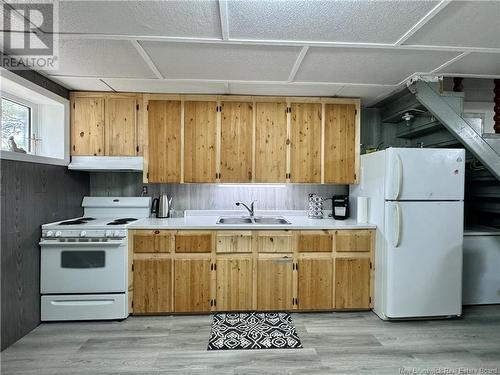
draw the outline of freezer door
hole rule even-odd
[[[386,202],[385,208],[386,214],[385,236],[386,240],[386,293],[386,317],[391,318],[404,318],[461,315],[462,280],[463,214],[463,202]]]
[[[388,148],[386,158],[386,184],[385,199],[390,200],[462,200],[464,196],[465,151],[460,149]]]

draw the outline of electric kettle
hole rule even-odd
[[[154,213],[157,218],[167,218],[170,216],[170,212],[172,205],[172,198],[165,194],[162,194],[158,197],[153,199],[152,202],[151,212]]]

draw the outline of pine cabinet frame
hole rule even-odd
[[[71,138],[71,156],[139,156],[143,155],[144,133],[144,126],[145,126],[143,110],[143,95],[134,93],[70,92],[70,116]],[[85,134],[81,135],[76,127],[76,123],[79,113],[76,109],[76,103],[79,101],[92,100],[102,101],[102,106],[98,121],[100,129],[96,137],[96,140],[100,146],[96,150],[92,150],[92,145],[90,140],[80,138],[85,138]],[[134,122],[130,129],[122,129],[118,126],[114,127],[116,117],[121,116],[125,116],[124,121]],[[133,114],[120,111],[120,106],[114,107],[113,102],[128,101],[132,101],[130,110],[133,111]],[[82,152],[77,149],[77,144],[80,143],[84,144],[89,142],[88,150]],[[124,131],[121,138],[116,139],[112,134],[120,130]],[[125,138],[129,144],[125,145],[121,141]],[[128,147],[128,151],[124,151],[124,145]],[[113,108],[117,109],[117,112],[112,112]],[[129,134],[131,129],[133,134]]]
[[[153,296],[152,306],[145,310],[144,303],[135,306],[134,314],[179,313],[206,313],[211,311],[278,310],[304,311],[365,310],[373,307],[375,230],[369,229],[343,230],[246,230],[220,230],[216,231],[198,230],[129,230],[129,312],[133,312],[134,284],[134,259],[145,264],[170,260],[169,297]],[[199,301],[184,300],[176,304],[176,281],[183,279],[176,269],[176,263],[184,268],[199,267],[203,264],[205,308],[197,308]],[[170,300],[170,310],[155,311],[155,302]],[[352,249],[345,249],[346,240],[350,235],[354,240],[347,242],[358,245]],[[278,269],[288,279],[282,280],[273,276]],[[241,285],[241,290],[230,289],[233,283]],[[160,278],[152,270],[153,284]],[[144,244],[150,243],[151,252],[147,253]],[[183,286],[187,292],[191,287],[184,282]],[[266,288],[262,288],[262,280],[266,280]],[[272,300],[281,300],[280,304],[273,304]],[[152,237],[151,242],[144,239],[148,235]],[[136,235],[142,242],[134,243]],[[166,293],[166,289],[159,288],[159,292]],[[145,288],[141,286],[141,299]],[[200,289],[193,284],[194,291]],[[350,288],[355,284],[355,289]]]
[[[265,96],[209,95],[152,94],[144,94],[142,98],[145,110],[142,119],[142,130],[140,138],[143,142],[144,165],[143,182],[161,182],[150,179],[148,171],[149,163],[149,148],[147,144],[148,136],[148,117],[147,112],[149,100],[181,101],[181,119],[179,124],[181,137],[180,176],[175,182],[179,183],[190,182],[185,180],[185,103],[195,101],[213,102],[216,108],[216,135],[214,177],[210,182],[222,183],[227,182],[242,182],[253,183],[257,182],[288,183],[357,183],[359,178],[360,132],[360,100],[347,98],[299,97]],[[328,153],[325,153],[325,107],[332,104],[343,105],[352,105],[355,109],[354,120],[354,142],[351,153],[354,165],[352,166],[353,174],[343,175],[336,181],[325,179],[325,161],[328,157]],[[227,173],[222,166],[224,153],[221,149],[222,145],[222,119],[225,104],[231,102],[248,104],[252,107],[251,136],[245,145],[245,149],[251,145],[251,165],[245,162],[245,173],[252,177],[244,180],[240,176],[227,178]],[[314,137],[315,152],[319,153],[319,176],[305,180],[292,175],[292,159],[296,160],[296,155],[293,155],[292,146],[292,119],[293,113],[292,108],[302,105],[315,104],[321,106],[321,114],[319,134]],[[276,143],[283,143],[284,147],[283,158],[280,162],[283,176],[267,178],[265,174],[259,179],[259,157],[257,153],[258,145],[257,137],[260,133],[257,112],[259,103],[285,103],[282,115],[282,120],[286,125],[286,135]]]

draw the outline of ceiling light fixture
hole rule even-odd
[[[407,112],[402,116],[402,120],[404,120],[405,121],[407,126],[410,126],[411,122],[411,121],[415,116],[408,112]]]

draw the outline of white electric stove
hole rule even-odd
[[[128,317],[128,256],[127,225],[135,221],[150,216],[150,197],[84,197],[82,203],[84,213],[83,217],[42,225],[41,254],[41,321],[66,320],[89,320],[122,319]]]

